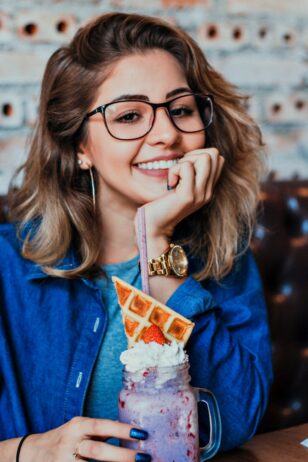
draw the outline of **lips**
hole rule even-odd
[[[168,176],[168,174],[169,168],[160,169],[162,168],[156,169],[147,169],[139,167],[136,165],[132,166],[139,172],[144,175],[154,177],[167,178]]]

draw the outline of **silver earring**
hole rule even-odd
[[[96,194],[94,178],[92,170],[92,166],[91,168],[88,164],[86,164],[88,168],[90,176],[91,186],[91,190],[93,206],[93,207],[95,211],[96,205]],[[79,159],[78,158],[77,162],[79,166],[83,164],[83,160]]]
[[[92,199],[94,211],[96,208],[96,196],[95,185],[94,178],[92,170],[92,167],[89,167],[89,172],[91,181],[91,185]]]

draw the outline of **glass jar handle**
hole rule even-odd
[[[200,388],[195,388],[197,393],[197,397],[198,403],[202,403],[206,405],[208,412],[209,416],[210,432],[209,441],[206,446],[200,448],[200,462],[203,462],[213,457],[217,452],[220,446],[221,440],[221,420],[220,413],[217,401],[213,393],[208,390]]]

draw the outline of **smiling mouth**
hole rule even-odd
[[[180,158],[175,158],[177,159],[167,160],[169,161],[163,160],[151,162],[148,162],[135,164],[135,166],[141,169],[148,170],[157,170],[168,169],[175,165],[176,165]]]

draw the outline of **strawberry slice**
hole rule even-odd
[[[162,345],[165,344],[169,343],[167,339],[165,337],[161,329],[157,326],[153,324],[154,325],[149,326],[143,334],[142,336],[142,340],[146,343],[155,342]]]

